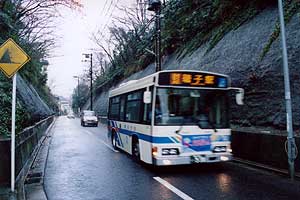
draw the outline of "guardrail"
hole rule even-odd
[[[15,171],[18,179],[19,179],[19,175],[21,171],[26,164],[28,160],[31,156],[33,152],[41,140],[45,135],[46,130],[53,121],[55,116],[51,116],[39,122],[32,126],[25,129],[20,133],[16,135],[16,164]],[[11,138],[1,139],[0,142],[0,184],[3,185],[10,183],[10,171],[11,167],[10,162],[10,152]]]

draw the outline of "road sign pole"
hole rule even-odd
[[[12,98],[12,116],[11,133],[11,192],[14,192],[15,190],[15,121],[16,103],[16,84],[17,72],[13,77],[13,81]]]
[[[16,95],[17,75],[17,71],[22,67],[28,62],[29,62],[30,58],[24,51],[13,39],[10,38],[0,46],[0,68],[8,78],[9,78],[13,77],[12,98],[12,107],[11,134],[11,192],[15,192],[15,121],[16,115],[15,117],[16,111]]]

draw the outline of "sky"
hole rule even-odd
[[[56,24],[55,35],[57,43],[57,47],[51,51],[51,55],[48,59],[49,63],[48,70],[48,84],[52,92],[56,95],[63,96],[69,98],[73,92],[73,90],[77,85],[77,79],[72,77],[83,74],[85,70],[89,69],[89,62],[82,62],[84,59],[83,53],[93,53],[91,49],[96,48],[96,44],[91,39],[91,35],[98,30],[102,30],[108,23],[108,27],[114,15],[115,16],[121,16],[125,14],[115,7],[116,3],[120,6],[124,5],[129,6],[135,6],[136,0],[81,0],[83,7],[80,12],[71,10],[66,8],[60,8],[59,12],[62,15],[55,20]],[[108,29],[107,28],[102,32],[106,35],[108,35]]]

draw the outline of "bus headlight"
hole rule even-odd
[[[229,159],[229,157],[225,156],[221,156],[220,159],[222,161],[228,161]]]
[[[162,151],[162,155],[179,155],[179,149],[177,148],[163,148]]]
[[[226,146],[216,146],[215,148],[214,146],[213,152],[216,153],[226,152],[226,148],[227,150]]]
[[[152,147],[152,154],[153,156],[157,156],[158,154],[158,148],[156,147]]]

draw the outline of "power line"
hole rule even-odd
[[[108,0],[106,0],[103,8],[101,12],[102,13],[104,13],[106,6],[108,2]]]
[[[115,2],[112,0],[109,6],[107,11],[104,16],[106,16],[110,10],[112,6],[112,4]]]
[[[117,0],[115,4],[114,5],[114,6],[111,11],[111,13],[102,29],[99,33],[102,37],[103,36],[103,32],[104,32],[112,16],[114,11],[117,6],[117,4],[118,4],[120,0]],[[111,3],[105,15],[107,15],[112,6],[112,5],[114,1],[111,1]]]

